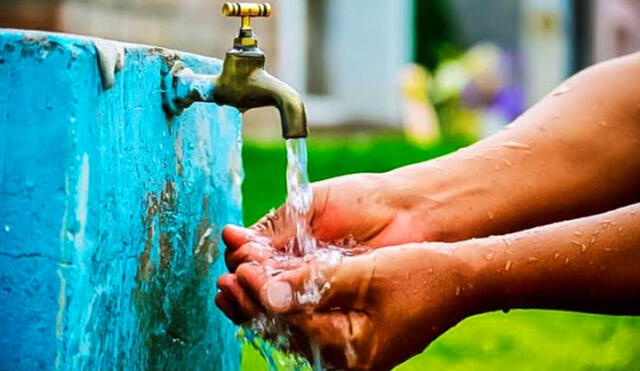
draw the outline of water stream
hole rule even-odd
[[[287,254],[297,256],[303,256],[315,254],[317,245],[316,241],[311,232],[307,217],[313,201],[313,194],[308,179],[306,138],[286,139],[287,157],[287,168],[286,172],[287,186],[286,212],[287,220],[295,226],[295,238],[290,241],[287,246]]]
[[[308,180],[306,138],[286,139],[287,159],[287,169],[286,173],[287,187],[287,196],[285,206],[286,222],[294,227],[293,238],[286,243],[283,259],[290,257],[308,257],[316,255],[318,251],[318,244],[311,232],[309,224],[309,214],[313,200],[313,193]],[[300,356],[281,353],[277,350],[290,350],[288,325],[278,317],[262,315],[252,321],[251,325],[243,330],[242,336],[259,351],[267,363],[270,370],[304,370],[310,367],[314,370],[322,370],[320,352],[316,343],[311,339],[309,344],[314,358],[310,365]],[[322,277],[318,276],[315,263],[311,263],[312,272],[304,288],[304,292],[296,293],[299,302],[312,304],[319,300],[322,289]],[[331,258],[331,254],[322,253],[323,259]],[[269,338],[268,342],[260,337]]]

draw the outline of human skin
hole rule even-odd
[[[315,237],[329,242],[347,237],[376,251],[344,259],[335,271],[349,273],[335,276],[325,297],[334,297],[342,282],[358,281],[358,272],[388,272],[375,281],[376,302],[368,302],[369,316],[378,327],[385,321],[394,325],[388,328],[369,327],[362,339],[375,338],[379,330],[379,343],[364,342],[354,365],[384,368],[421,350],[429,341],[467,315],[499,308],[551,308],[612,313],[637,313],[625,295],[638,299],[638,235],[640,224],[635,214],[640,196],[640,89],[636,76],[640,76],[640,53],[594,66],[573,77],[516,120],[508,129],[455,153],[425,163],[407,166],[384,174],[353,175],[320,182],[314,186],[314,204],[308,218]],[[252,278],[272,262],[269,258],[292,234],[281,210],[259,222],[250,232],[231,226],[222,234],[228,247],[226,255],[231,274],[221,276],[216,303],[238,324],[270,309],[259,286],[267,281]],[[432,302],[422,321],[446,316],[430,333],[427,324],[415,338],[403,337],[403,326],[416,330],[421,318],[405,308],[432,292],[451,292],[453,281],[458,302],[444,294]],[[339,313],[321,313],[329,307],[318,306],[309,320],[296,315],[290,320],[304,334],[340,324]],[[510,235],[465,241],[470,238],[502,234],[559,221],[591,215],[635,203],[630,210],[618,209],[604,215],[616,224],[615,229],[597,232],[588,221],[599,216],[573,220]],[[572,232],[594,233],[585,245],[576,233],[569,242],[574,248],[560,246],[569,236],[557,228],[568,225]],[[432,280],[419,277],[425,264],[433,264],[434,272],[443,272]],[[454,255],[433,255],[445,245],[455,250]],[[394,264],[373,263],[374,256],[388,256]],[[450,244],[435,243],[389,246],[424,241],[461,241]],[[473,275],[472,288],[457,283]],[[484,250],[493,248],[497,253],[489,261]],[[407,340],[414,339],[402,349],[393,348]],[[502,241],[514,240],[508,249]],[[337,361],[330,350],[327,359]],[[337,339],[326,337],[327,345]]]
[[[639,201],[640,173],[640,85],[635,77],[640,75],[640,52],[596,65],[574,76],[544,98],[502,131],[459,151],[437,159],[404,167],[382,174],[355,174],[331,179],[313,184],[314,200],[308,218],[314,235],[320,240],[331,241],[349,237],[362,244],[373,248],[409,242],[436,241],[454,241],[510,232],[605,211]],[[292,235],[291,224],[284,219],[284,209],[280,208],[257,223],[253,229],[270,238],[274,247],[281,247]]]
[[[280,314],[289,323],[294,336],[298,350],[312,357],[306,345],[310,341],[320,345],[322,360],[332,367],[357,370],[380,370],[389,369],[421,351],[439,335],[466,317],[488,311],[521,308],[555,309],[614,314],[640,314],[640,203],[601,214],[548,225],[510,234],[450,243],[416,243],[387,247],[356,256],[346,257],[337,265],[315,265],[330,286],[317,305],[298,303],[295,293],[301,291],[309,278],[311,267],[309,262],[293,266],[278,275],[268,274],[264,267],[278,262],[244,263],[238,267],[236,275],[249,297],[269,314]]]

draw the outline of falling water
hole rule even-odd
[[[287,158],[287,169],[286,173],[287,187],[287,197],[285,205],[286,222],[294,228],[293,238],[285,244],[285,257],[303,257],[314,256],[323,263],[336,264],[336,251],[327,248],[317,251],[318,243],[312,234],[309,224],[309,214],[313,200],[313,194],[309,182],[307,170],[307,155],[306,140],[302,138],[286,140]],[[289,332],[286,324],[278,316],[270,316],[262,315],[252,321],[251,326],[244,330],[244,339],[256,348],[267,362],[269,369],[302,370],[308,368],[307,363],[298,356],[279,353],[278,349],[289,349]],[[326,288],[314,262],[310,262],[311,272],[309,280],[305,283],[303,292],[296,293],[298,302],[311,304],[318,303],[322,290]],[[310,339],[310,345],[314,359],[311,364],[313,370],[322,370],[319,347],[316,342]],[[267,336],[271,344],[256,336],[255,334]]]
[[[311,255],[316,252],[316,241],[310,231],[307,217],[311,207],[313,199],[313,194],[309,183],[307,169],[307,156],[306,139],[302,138],[286,139],[287,157],[287,169],[286,173],[287,183],[287,192],[286,209],[287,221],[291,223],[295,226],[295,236],[293,240],[289,241],[287,248],[287,253],[293,255],[302,256]]]

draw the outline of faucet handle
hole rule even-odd
[[[270,3],[249,3],[229,2],[225,2],[222,7],[222,11],[223,15],[227,16],[246,17],[269,17],[272,9]]]
[[[251,17],[268,17],[271,13],[271,5],[268,3],[251,3],[229,2],[225,2],[222,7],[222,13],[226,16],[241,17],[241,26],[238,37],[234,38],[234,48],[244,50],[253,49],[257,48],[257,40],[251,28]]]

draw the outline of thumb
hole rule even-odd
[[[372,259],[363,259],[362,256],[343,258],[340,264],[328,264],[314,260],[305,263],[297,267],[270,275],[265,265],[246,263],[239,266],[236,272],[239,282],[272,314],[294,313],[311,309],[319,310],[335,308],[365,309],[366,301],[373,267],[369,263]]]

